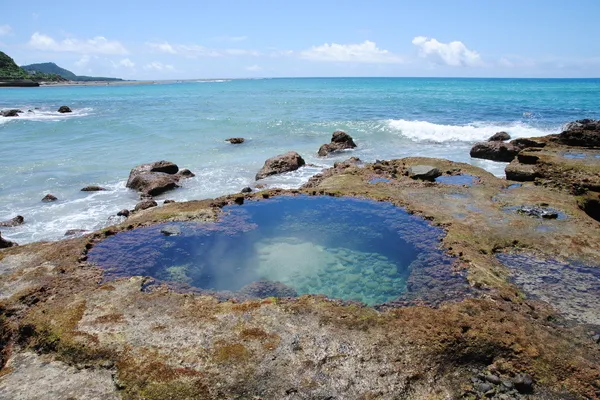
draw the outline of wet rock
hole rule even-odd
[[[164,200],[163,204],[167,204],[174,203],[177,201],[171,199],[167,199],[165,200]]]
[[[46,194],[42,199],[41,201],[44,202],[52,202],[58,200],[57,197],[51,194]]]
[[[59,113],[70,113],[73,111],[67,106],[61,106],[58,110]]]
[[[9,110],[0,111],[0,115],[1,115],[4,117],[16,117],[20,116],[17,114],[22,113],[22,111],[17,109],[11,109]]]
[[[428,181],[434,181],[438,177],[442,175],[441,171],[438,168],[427,165],[418,165],[408,168],[408,176],[413,179],[416,179]]]
[[[12,247],[17,246],[17,244],[16,243],[3,238],[2,239],[1,232],[0,233],[0,249]]]
[[[542,148],[546,146],[546,143],[540,140],[533,139],[527,138],[519,138],[511,141],[510,144],[511,144],[521,149],[530,148]]]
[[[319,156],[326,156],[331,153],[341,151],[347,149],[351,149],[357,147],[351,136],[346,133],[342,131],[336,131],[332,134],[332,138],[330,143],[322,145],[319,150],[318,153]]]
[[[252,192],[252,188],[250,187],[244,187],[241,191],[241,193],[250,193]]]
[[[550,219],[554,219],[558,218],[558,212],[544,207],[537,207],[521,206],[516,209],[517,213],[537,218]]]
[[[585,147],[600,147],[600,120],[583,119],[567,124],[564,131],[559,134],[557,141],[563,145]]]
[[[81,191],[87,192],[98,191],[105,191],[106,189],[102,187],[94,185],[89,185],[91,186],[87,186],[81,189]]]
[[[190,178],[195,177],[195,174],[193,172],[186,168],[185,168],[178,171],[177,174],[179,176],[182,178]]]
[[[255,179],[259,180],[272,175],[288,172],[296,170],[305,165],[304,159],[295,151],[291,151],[284,154],[273,157],[266,160],[261,170],[256,174]]]
[[[513,380],[514,388],[520,393],[524,394],[528,394],[533,393],[533,381],[531,376],[527,374],[518,374]]]
[[[505,169],[506,179],[520,182],[533,181],[540,175],[535,166],[531,165],[522,164],[517,161],[519,160],[513,160]]]
[[[0,222],[0,227],[12,227],[20,225],[24,223],[24,217],[17,215],[17,216],[9,220]]]
[[[357,157],[350,157],[349,159],[339,162],[335,162],[334,164],[334,168],[338,168],[343,169],[347,168],[353,165],[357,165],[363,162]]]
[[[174,225],[170,225],[163,227],[160,232],[164,235],[167,236],[177,236],[181,234],[181,230],[178,226]]]
[[[297,293],[296,290],[284,284],[279,282],[267,281],[258,281],[249,284],[245,286],[240,289],[240,293],[252,297],[264,298],[271,297],[297,297]]]
[[[232,144],[239,144],[244,143],[245,139],[241,137],[232,137],[234,138],[230,138],[226,139],[226,141]]]
[[[123,209],[119,211],[116,215],[119,216],[128,217],[130,215],[130,211],[127,209]]]
[[[521,149],[510,143],[494,141],[488,142],[480,142],[475,144],[470,151],[470,156],[474,158],[486,159],[495,161],[508,162],[512,161]]]
[[[132,169],[127,182],[126,187],[137,190],[143,194],[151,196],[155,196],[178,187],[178,183],[181,177],[178,175],[179,169],[177,165],[168,161],[159,161],[154,163],[139,165]]]
[[[72,236],[82,234],[86,232],[87,232],[87,230],[81,229],[70,229],[65,232],[64,236]]]
[[[150,208],[155,207],[158,205],[156,201],[152,200],[144,200],[136,204],[134,211],[138,211],[143,210]]]
[[[506,132],[502,131],[496,133],[489,138],[488,141],[506,141],[511,139],[511,136]]]
[[[501,384],[502,381],[501,380],[498,376],[491,374],[489,374],[485,376],[485,380],[488,382],[492,384],[497,385]]]

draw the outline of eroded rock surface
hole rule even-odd
[[[22,225],[25,221],[23,216],[18,215],[9,220],[3,221],[0,222],[0,227],[14,227],[20,225]]]
[[[490,141],[477,143],[471,148],[470,156],[474,158],[489,159],[489,160],[507,162],[512,161],[521,149],[513,144],[500,141]]]
[[[496,133],[489,138],[488,141],[506,141],[511,139],[511,136],[506,132],[502,131]]]
[[[330,143],[322,145],[318,151],[318,155],[323,157],[331,153],[339,152],[343,150],[348,149],[356,148],[357,146],[350,135],[343,131],[336,131],[332,134],[332,138]]]
[[[132,169],[127,182],[126,187],[136,190],[144,195],[155,196],[179,187],[178,183],[182,177],[190,177],[194,175],[188,170],[182,174],[178,174],[180,168],[175,164],[168,161],[159,161],[153,163],[140,165]]]

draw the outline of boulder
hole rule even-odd
[[[357,147],[351,136],[346,133],[342,131],[336,131],[332,134],[332,138],[330,143],[322,145],[319,149],[318,154],[320,156],[326,156],[333,152],[338,152],[343,150]]]
[[[295,151],[291,151],[284,154],[273,157],[266,160],[263,167],[255,176],[255,180],[259,180],[268,176],[296,170],[305,165],[304,159]]]
[[[600,147],[600,120],[596,120],[584,119],[585,120],[580,120],[570,123],[565,126],[566,129],[558,135],[558,142],[563,145],[585,147]]]
[[[239,144],[244,143],[245,139],[241,137],[236,137],[232,138],[226,139],[226,141],[232,144]]]
[[[59,113],[69,113],[73,111],[67,106],[61,106],[58,110]]]
[[[172,199],[165,199],[163,202],[163,204],[167,204],[176,203],[176,201]]]
[[[244,187],[241,191],[241,193],[251,193],[253,191],[251,187]]]
[[[52,202],[58,200],[57,197],[51,194],[46,194],[42,199],[41,201],[44,202]]]
[[[441,171],[437,168],[432,166],[424,165],[417,165],[409,168],[408,171],[408,176],[413,179],[417,179],[427,181],[434,181],[438,177],[442,175]]]
[[[102,187],[94,185],[89,185],[91,186],[87,186],[81,189],[81,191],[87,192],[96,191],[105,191],[106,189]]]
[[[22,216],[18,215],[17,216],[9,220],[0,222],[0,227],[12,227],[20,225],[24,223],[24,219]]]
[[[510,144],[514,144],[513,145],[522,149],[529,148],[542,148],[546,146],[546,143],[542,141],[528,138],[519,138],[511,141]]]
[[[155,207],[158,205],[156,201],[152,200],[144,200],[136,204],[134,211],[138,211],[143,210],[150,208]]]
[[[480,142],[475,144],[470,151],[470,156],[474,158],[486,159],[495,161],[508,162],[512,161],[521,149],[513,144],[509,143],[494,141],[489,142]]]
[[[128,217],[130,215],[130,211],[127,209],[123,209],[119,211],[116,215],[119,216]]]
[[[188,169],[185,168],[178,171],[177,174],[179,176],[182,178],[188,178],[195,177],[195,174]]]
[[[511,136],[506,132],[502,131],[496,133],[487,140],[490,141],[506,141],[511,139]]]
[[[168,161],[159,161],[152,163],[139,165],[131,170],[126,186],[127,187],[138,191],[145,195],[155,196],[178,187],[178,183],[181,177],[178,173],[179,169],[177,165]]]
[[[20,116],[17,114],[22,113],[22,111],[17,109],[11,109],[9,110],[0,111],[0,115],[1,115],[4,117],[16,117]]]
[[[12,247],[17,245],[16,243],[5,239],[1,237],[1,231],[0,233],[0,249]]]

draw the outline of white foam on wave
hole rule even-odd
[[[30,121],[40,121],[47,122],[58,121],[80,117],[84,117],[90,115],[93,109],[88,107],[89,108],[76,109],[69,113],[60,113],[56,111],[44,110],[39,110],[24,111],[23,113],[19,113],[19,117],[0,117],[0,125],[11,122],[27,120]]]
[[[202,80],[194,81],[197,83],[222,83],[229,82],[232,80],[228,79],[216,79],[212,80]]]
[[[401,135],[414,141],[440,142],[457,141],[469,142],[484,141],[497,132],[504,131],[509,133],[512,138],[544,136],[559,131],[561,127],[557,127],[550,129],[541,129],[519,122],[504,125],[491,123],[474,123],[467,125],[449,125],[437,124],[425,121],[411,121],[399,119],[401,120],[387,120],[386,123],[392,130],[399,131]]]

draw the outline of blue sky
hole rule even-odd
[[[65,0],[52,5],[45,1],[28,1],[24,7],[4,7],[0,19],[0,49],[13,57],[18,64],[52,61],[80,75],[114,76],[130,79],[168,79],[329,76],[448,76],[471,77],[600,77],[600,24],[595,23],[600,13],[600,0],[506,0],[330,1],[326,0],[278,1],[255,0],[251,1],[116,1],[90,2]]]

